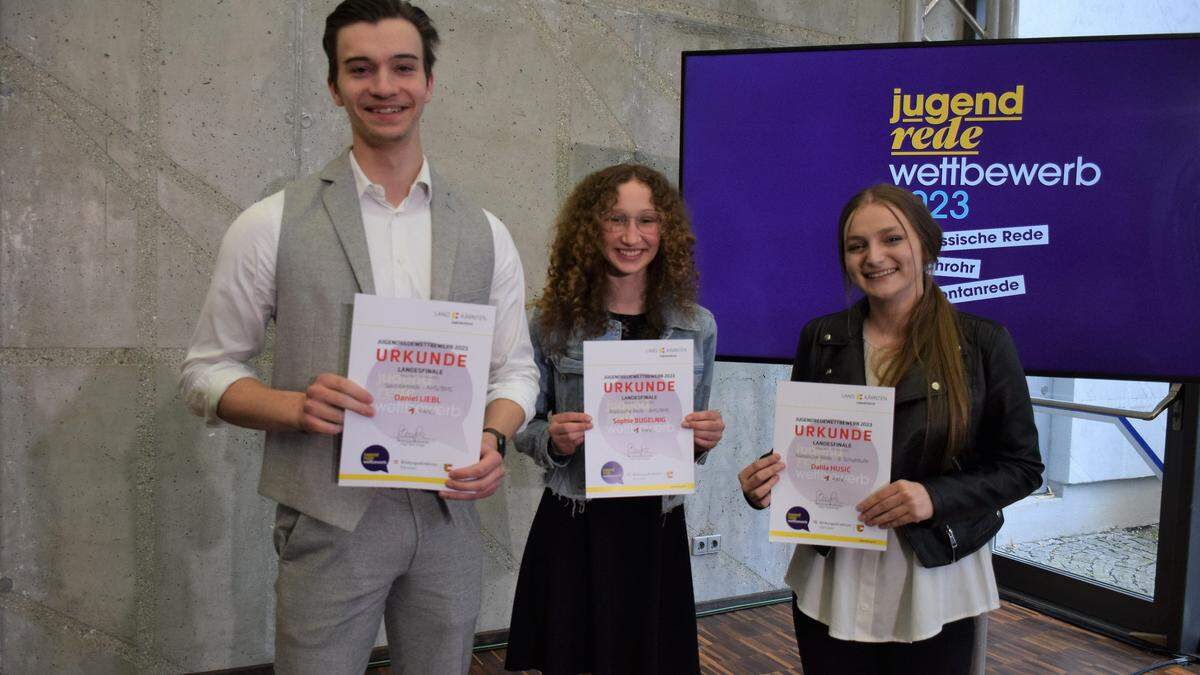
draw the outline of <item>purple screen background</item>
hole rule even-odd
[[[1009,91],[1024,84],[1023,120],[985,123],[976,163],[1073,163],[1078,156],[1101,167],[1102,178],[1095,186],[944,186],[968,192],[970,212],[965,220],[940,219],[945,232],[1046,223],[1049,245],[948,251],[941,256],[982,259],[982,280],[1024,274],[1027,294],[961,303],[958,309],[995,319],[1009,327],[1028,372],[1162,379],[1200,379],[1200,303],[1195,269],[1200,263],[1200,67],[1200,37],[1176,39],[1107,40],[742,53],[685,54],[681,178],[696,233],[702,304],[714,312],[720,328],[718,350],[724,359],[791,360],[801,328],[808,320],[848,306],[837,258],[836,221],[842,205],[856,191],[873,183],[892,182],[888,164],[939,162],[942,158],[890,156],[892,93],[897,86],[907,93]],[[941,285],[972,281],[937,276]]]

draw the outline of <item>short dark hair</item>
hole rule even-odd
[[[435,50],[441,40],[430,16],[423,10],[405,0],[343,0],[327,17],[322,42],[329,64],[328,81],[336,82],[338,69],[337,58],[337,34],[343,28],[349,25],[362,22],[374,24],[386,19],[398,18],[410,22],[418,31],[422,40],[424,68],[427,79],[432,76],[432,70],[436,59]]]

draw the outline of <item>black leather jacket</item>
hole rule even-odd
[[[959,311],[961,344],[970,390],[970,422],[968,444],[948,471],[942,468],[947,429],[926,429],[926,400],[946,394],[944,388],[928,383],[919,365],[911,369],[896,386],[891,480],[905,479],[921,483],[929,493],[934,508],[932,519],[898,528],[897,534],[909,544],[924,567],[946,565],[977,550],[994,536],[1004,521],[1000,509],[1026,496],[1040,485],[1043,467],[1027,384],[1013,341],[1001,324]],[[791,380],[859,385],[865,384],[863,325],[867,304],[862,300],[850,309],[815,319],[802,330],[793,367]]]

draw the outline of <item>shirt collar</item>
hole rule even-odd
[[[413,200],[413,206],[424,206],[429,204],[431,193],[431,177],[429,165],[426,157],[422,155],[421,167],[405,201]],[[352,150],[349,155],[356,186],[356,194],[360,199],[368,193],[383,204],[387,204],[384,187],[371,181],[362,170]]]

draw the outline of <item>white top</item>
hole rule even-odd
[[[923,568],[911,549],[897,537],[894,529],[888,529],[886,552],[834,547],[824,558],[812,546],[797,545],[784,580],[796,594],[799,611],[827,625],[830,636],[838,639],[866,642],[913,642],[930,638],[940,633],[944,624],[1000,608],[999,599],[991,561],[990,547],[986,545],[952,564],[934,568]],[[872,368],[868,366],[866,372],[868,385],[879,386]],[[867,365],[876,363],[870,345],[864,345]]]
[[[217,426],[221,421],[216,414],[217,405],[225,390],[238,379],[257,376],[247,362],[263,349],[267,325],[275,310],[275,269],[285,197],[282,190],[252,205],[236,218],[223,238],[210,287],[183,365],[180,385],[182,397],[191,411]],[[429,299],[431,283],[431,223],[430,200],[433,191],[427,159],[404,200],[395,208],[386,201],[384,188],[368,180],[351,152],[350,157],[359,198],[376,292],[379,296]],[[494,238],[494,268],[489,303],[497,308],[486,402],[504,397],[523,407],[526,422],[534,416],[539,374],[533,359],[524,302],[525,280],[517,249],[506,227],[492,213],[484,211]]]

